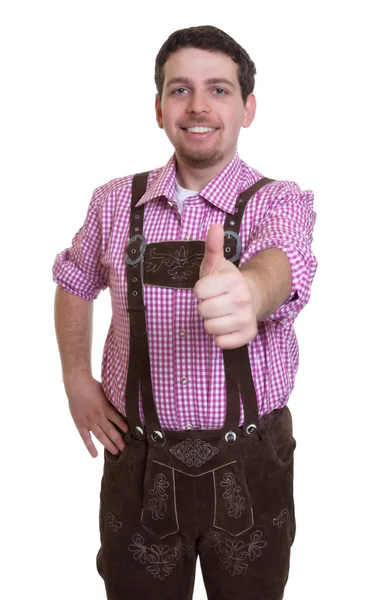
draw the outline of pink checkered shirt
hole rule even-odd
[[[298,345],[293,325],[296,316],[308,302],[317,262],[311,250],[312,234],[316,216],[313,207],[313,191],[303,191],[293,181],[277,181],[259,190],[246,206],[240,230],[242,245],[241,265],[263,249],[273,247],[281,248],[288,256],[292,269],[292,289],[289,299],[273,314],[259,323],[258,334],[248,346],[260,417],[286,403],[293,388],[299,360]],[[205,333],[203,321],[197,310],[197,300],[192,289],[170,289],[144,285],[144,295],[154,397],[161,424],[164,428],[183,429],[190,426],[209,429],[223,427],[226,408],[225,375],[221,348],[217,347],[212,336]],[[89,300],[95,300],[102,289],[109,287],[112,301],[112,318],[104,347],[102,366],[102,387],[110,402],[125,416],[125,387],[129,356],[129,323],[124,254],[129,238],[129,221],[132,175],[112,180],[94,191],[84,223],[72,240],[72,246],[57,254],[53,267],[53,280],[68,292]],[[147,243],[169,240],[204,239],[211,224],[224,222],[227,212],[233,215],[237,196],[263,176],[258,171],[245,164],[236,153],[232,160],[201,192],[187,198],[181,216],[174,198],[176,172],[174,154],[165,167],[152,171],[149,177],[147,191],[137,205],[145,204],[144,233]],[[140,396],[140,414],[144,421]],[[244,421],[242,405],[240,424]]]

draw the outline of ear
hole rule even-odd
[[[242,124],[242,127],[245,128],[249,127],[254,119],[256,111],[256,99],[253,93],[248,95],[247,100],[244,106],[244,116]]]
[[[158,93],[157,93],[155,99],[156,122],[157,121],[159,127],[162,129],[163,129],[162,111]]]

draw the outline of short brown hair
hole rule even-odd
[[[178,30],[171,34],[161,47],[157,55],[155,63],[155,81],[158,94],[161,101],[164,79],[164,66],[169,56],[173,53],[182,48],[188,47],[197,48],[205,50],[221,52],[231,57],[233,61],[238,64],[238,77],[240,85],[243,102],[245,104],[249,94],[253,92],[254,87],[256,70],[255,65],[245,50],[231,37],[223,31],[213,26],[208,25],[204,26],[192,27]]]

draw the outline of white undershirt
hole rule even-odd
[[[195,196],[199,193],[197,191],[186,189],[180,186],[176,180],[175,185],[175,189],[174,198],[178,205],[179,213],[182,214],[183,210],[184,202],[186,198],[191,196]]]

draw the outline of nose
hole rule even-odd
[[[210,105],[207,97],[205,93],[195,91],[190,97],[187,107],[187,112],[192,113],[199,114],[204,112],[206,113],[210,112]]]

